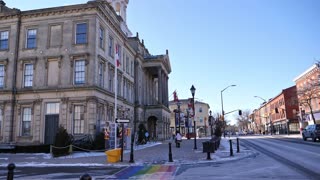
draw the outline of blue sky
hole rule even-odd
[[[220,91],[233,83],[238,86],[229,88],[223,92],[223,101],[225,113],[237,109],[251,109],[258,108],[263,101],[253,96],[259,96],[265,99],[271,98],[279,94],[281,90],[294,85],[293,79],[302,73],[320,59],[320,25],[319,21],[320,13],[320,1],[316,0],[200,0],[193,1],[183,0],[130,0],[127,11],[127,23],[134,35],[138,32],[140,39],[144,39],[145,44],[152,54],[164,54],[166,49],[169,50],[172,72],[169,77],[169,94],[176,90],[180,99],[191,98],[190,88],[192,84],[197,88],[195,97],[209,104],[213,112],[221,112],[221,106]],[[25,10],[74,4],[88,2],[81,0],[57,0],[53,1],[33,0],[26,1],[6,0],[7,6]],[[234,119],[234,115],[230,114],[227,118]]]

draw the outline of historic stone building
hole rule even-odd
[[[126,8],[129,0],[95,0],[82,4],[25,11],[7,7],[4,1],[0,0],[0,143],[31,144],[52,144],[59,124],[63,126],[73,135],[95,134],[100,132],[103,127],[114,124],[115,120],[114,113],[117,108],[117,118],[130,119],[129,128],[142,123],[154,135],[161,139],[169,138],[170,111],[168,107],[168,76],[171,70],[168,51],[162,55],[152,56],[137,35],[134,38],[126,24]],[[117,93],[117,107],[115,107],[115,97]],[[119,64],[115,62],[115,57],[119,58]],[[115,82],[115,70],[117,70],[117,79]]]

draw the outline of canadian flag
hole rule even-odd
[[[117,67],[120,67],[121,63],[120,62],[120,47],[117,43],[116,47],[115,58],[115,63]]]

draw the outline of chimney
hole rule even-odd
[[[167,48],[166,51],[166,55],[170,54],[169,53]]]
[[[144,45],[144,40],[142,38],[142,45]]]
[[[136,32],[136,37],[139,38],[139,34],[140,33]]]

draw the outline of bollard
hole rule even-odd
[[[10,163],[9,165],[8,163],[7,170],[8,168],[7,180],[13,180],[14,174],[15,164],[14,163]]]
[[[86,173],[87,174],[82,175],[80,178],[80,180],[92,180],[91,176],[90,175]]]
[[[171,143],[170,141],[169,146],[169,162],[173,162],[172,156]]]
[[[230,146],[230,156],[233,156],[232,141],[231,139],[229,140]]]
[[[211,153],[209,152],[207,152],[207,160],[211,160],[211,155],[210,157]]]
[[[239,138],[237,138],[237,153],[241,152],[240,151],[239,142]]]

